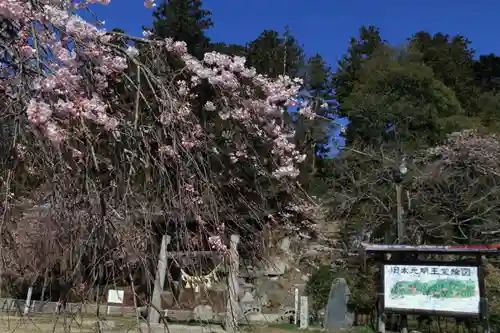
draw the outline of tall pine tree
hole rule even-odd
[[[300,180],[304,187],[311,189],[311,185],[329,154],[331,148],[330,143],[335,125],[331,103],[334,100],[331,68],[319,53],[309,58],[305,67],[304,84],[305,93],[306,97],[312,105],[314,112],[317,116],[313,119],[299,116],[294,117],[294,124],[296,131],[296,144],[303,151],[307,152],[307,156],[306,161],[302,164]],[[325,101],[331,101],[326,105]]]
[[[374,26],[363,27],[360,28],[359,37],[352,37],[350,43],[347,54],[338,62],[338,69],[334,77],[335,81],[335,96],[340,105],[340,111],[342,111],[342,104],[345,98],[350,95],[354,88],[364,61],[366,61],[384,42],[381,37],[379,29]]]
[[[437,33],[432,35],[424,31],[418,31],[410,40],[410,49],[415,50],[421,53],[423,63],[432,69],[437,79],[441,80],[445,85],[454,91],[463,108],[476,114],[476,110],[470,108],[475,100],[476,96],[474,88],[474,75],[473,62],[474,51],[469,47],[471,42],[462,35],[451,36],[441,33]]]
[[[155,11],[153,15],[155,19],[153,23],[153,27],[152,31],[155,36],[162,38],[170,37],[178,41],[183,41],[187,43],[188,48],[188,52],[197,57],[201,58],[206,50],[210,48],[210,41],[205,32],[214,25],[211,16],[211,11],[202,8],[202,0],[165,0]]]
[[[270,30],[265,30],[254,40],[249,43],[247,49],[247,60],[249,65],[256,68],[258,72],[274,77],[285,74],[291,76],[300,76],[304,63],[304,53],[303,48],[298,42],[288,29],[282,36],[278,31]]]

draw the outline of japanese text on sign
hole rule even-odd
[[[451,268],[442,267],[424,266],[392,266],[390,269],[391,274],[398,275],[441,275],[458,276],[471,277],[471,267]]]

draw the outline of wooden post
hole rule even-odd
[[[160,314],[161,306],[161,293],[163,290],[165,279],[167,267],[167,247],[171,240],[171,238],[169,235],[165,234],[162,239],[156,273],[153,293],[149,310],[148,320],[150,324],[157,324],[163,314]]]
[[[408,333],[408,321],[407,316],[408,315],[404,314],[402,316],[401,314],[400,320],[401,332],[404,333]]]
[[[480,298],[480,314],[483,331],[483,333],[490,333],[489,317],[488,304],[488,300],[486,295],[485,282],[485,278],[486,258],[483,256],[477,256],[478,267],[478,271]]]
[[[237,249],[238,244],[240,239],[239,235],[231,235],[230,242],[229,254],[228,277],[227,275],[228,283],[228,292],[229,296],[227,301],[226,308],[225,329],[227,333],[236,333],[238,327],[237,308],[239,305],[238,301],[239,289],[238,275],[239,271],[239,257]]]
[[[377,333],[385,333],[386,331],[385,324],[385,320],[383,311],[382,300],[381,298],[385,296],[381,295],[379,293],[378,297],[379,297],[377,309]]]
[[[381,262],[379,272],[379,277],[377,299],[377,333],[386,333],[386,319],[384,313],[384,274],[384,262],[387,262],[390,258],[387,253],[383,255],[383,258],[378,258]]]

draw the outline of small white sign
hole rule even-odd
[[[480,305],[479,278],[477,267],[463,266],[438,266],[416,265],[384,265],[384,308],[403,310],[425,310],[458,313],[478,314]]]
[[[109,305],[109,303],[116,304],[123,304],[124,296],[124,290],[119,290],[109,289],[108,292],[107,301]]]

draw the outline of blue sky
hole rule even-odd
[[[473,5],[472,1],[458,0],[421,0],[417,1],[403,0],[307,0],[203,0],[204,8],[212,11],[215,26],[207,33],[214,41],[243,44],[254,39],[265,29],[283,30],[287,24],[292,32],[303,45],[307,54],[314,54],[318,52],[335,68],[337,62],[346,51],[350,38],[357,35],[361,25],[374,25],[380,28],[382,37],[393,45],[403,44],[407,38],[417,31],[424,30],[433,33],[440,32],[464,35],[472,41],[472,47],[477,50],[477,54],[492,53],[500,53],[500,38],[497,33],[500,29],[500,0],[480,0]],[[105,20],[107,29],[120,28],[131,34],[140,35],[142,25],[151,26],[152,10],[144,8],[142,0],[112,0],[109,6],[96,5],[91,7],[100,19]]]
[[[213,40],[234,43],[244,43],[253,39],[264,29],[272,29],[283,31],[285,25],[289,25],[293,33],[304,46],[307,53],[312,54],[318,52],[333,65],[345,53],[350,37],[356,35],[360,26],[373,24],[380,28],[383,38],[394,44],[404,43],[405,39],[417,30],[425,30],[433,33],[440,31],[451,34],[459,33],[468,37],[479,54],[492,52],[500,54],[500,44],[498,34],[500,30],[500,2],[495,0],[480,0],[476,2],[461,0],[421,0],[417,1],[401,0],[307,0],[204,0],[204,7],[212,11],[215,26],[209,33]],[[140,34],[142,25],[150,26],[151,20],[151,10],[144,8],[142,0],[112,0],[109,6],[96,5],[92,7],[101,20],[105,20],[107,29],[118,27],[132,34]]]

